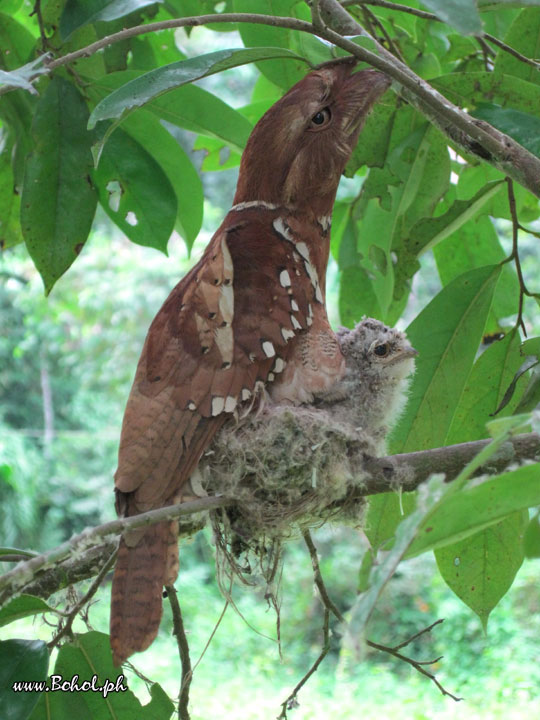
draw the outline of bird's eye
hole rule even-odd
[[[326,107],[314,115],[311,120],[310,127],[311,130],[318,130],[324,128],[330,122],[331,116],[330,108]]]
[[[374,349],[374,354],[380,357],[384,357],[388,355],[389,349],[389,348],[388,344],[384,343],[384,344],[377,345]]]

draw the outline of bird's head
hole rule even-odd
[[[234,203],[262,201],[310,212],[317,216],[330,215],[340,177],[355,145],[369,110],[390,85],[389,79],[381,73],[373,70],[354,72],[355,62],[333,61],[309,73],[268,110],[255,126],[244,151]]]
[[[404,333],[396,329],[388,327],[381,322],[371,318],[365,318],[351,331],[346,330],[339,333],[341,348],[347,363],[347,367],[364,373],[397,380],[405,378],[414,372],[415,363],[414,358],[419,354],[412,346]]]

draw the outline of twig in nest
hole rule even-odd
[[[437,679],[434,674],[425,669],[423,666],[428,665],[432,665],[441,660],[442,656],[428,661],[417,661],[400,653],[399,650],[409,644],[415,639],[427,632],[444,620],[439,619],[428,627],[417,633],[399,645],[392,647],[381,645],[372,641],[366,641],[367,645],[373,648],[391,655],[409,664],[419,672],[427,677],[435,684],[442,694],[451,698],[458,703],[462,698],[458,697],[447,691]]]
[[[76,616],[92,598],[95,594],[101,583],[113,565],[118,551],[114,550],[92,583],[88,591],[73,607],[69,612],[64,625],[52,640],[48,643],[48,647],[51,649],[57,646],[62,637],[72,634],[72,626]]]
[[[178,715],[180,720],[190,720],[188,707],[189,703],[189,692],[193,674],[189,651],[189,647],[184,626],[180,607],[174,586],[169,585],[165,587],[171,608],[173,620],[173,633],[176,637],[179,650],[182,671],[181,674],[181,685],[179,693],[179,700]]]
[[[309,679],[317,670],[319,666],[329,652],[330,646],[329,621],[330,613],[326,606],[324,610],[323,635],[323,647],[318,657],[310,669],[295,687],[291,693],[281,705],[282,711],[276,720],[287,720],[287,711],[293,709],[298,706],[297,695],[300,690]]]

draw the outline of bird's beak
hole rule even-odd
[[[401,359],[403,359],[415,357],[419,354],[417,350],[411,346],[409,346],[409,347],[403,350],[401,354]]]

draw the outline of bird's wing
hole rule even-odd
[[[266,212],[262,218],[252,211],[244,213],[245,219],[234,217],[234,223],[226,221],[213,238],[201,260],[173,290],[151,325],[139,363],[124,417],[119,453],[119,466],[115,477],[117,491],[130,494],[129,514],[171,503],[192,472],[216,431],[237,408],[249,402],[258,381],[270,382],[282,371],[296,336],[310,326],[316,290],[302,259],[282,236],[274,230]]]

